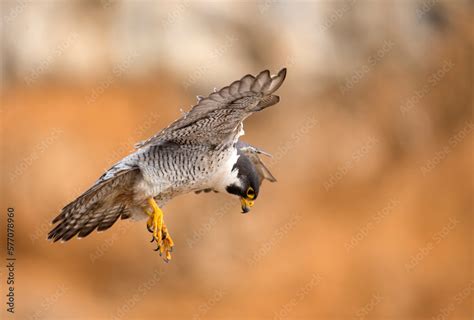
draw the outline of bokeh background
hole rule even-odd
[[[8,206],[16,211],[16,319],[473,319],[473,254],[472,86],[473,2],[468,0],[382,1],[365,0],[293,2],[267,0],[259,2],[51,1],[1,1],[1,187],[2,218]],[[245,75],[269,69],[274,73],[287,66],[288,76],[279,92],[281,103],[248,119],[243,139],[273,154],[273,159],[264,159],[279,182],[265,184],[253,210],[247,215],[240,214],[238,200],[221,194],[187,195],[174,200],[165,209],[166,221],[176,244],[173,260],[167,265],[154,251],[144,224],[121,220],[108,231],[63,244],[46,242],[51,219],[116,161],[133,150],[133,144],[154,134],[195,104],[195,95],[204,95]],[[6,270],[2,268],[2,298]],[[4,226],[0,244],[5,249]],[[2,317],[11,318],[2,307]]]

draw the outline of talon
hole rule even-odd
[[[156,241],[158,247],[153,250],[159,252],[160,256],[162,256],[166,263],[171,260],[171,253],[173,250],[174,243],[170,236],[166,226],[163,221],[163,213],[156,203],[153,198],[149,198],[148,203],[153,210],[144,209],[145,213],[149,216],[147,223],[147,230],[153,234],[151,242]]]

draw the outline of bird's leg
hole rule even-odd
[[[153,235],[152,242],[156,241],[158,246],[156,250],[157,251],[159,250],[161,257],[164,253],[164,258],[167,263],[171,258],[171,254],[172,248],[174,244],[164,223],[163,218],[163,212],[158,206],[153,197],[147,199],[148,203],[152,210],[145,209],[145,211],[149,217],[147,224],[147,228]]]

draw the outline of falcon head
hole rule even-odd
[[[277,181],[274,177],[263,163],[259,157],[258,154],[270,155],[256,148],[239,141],[236,147],[237,147],[239,157],[232,170],[237,170],[236,180],[226,187],[226,191],[231,194],[239,196],[242,207],[242,213],[247,213],[254,204],[254,201],[257,199],[262,181],[266,179],[272,182]]]

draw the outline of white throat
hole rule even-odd
[[[234,167],[240,155],[239,156],[236,149],[232,147],[232,150],[227,158],[223,160],[222,164],[216,172],[212,180],[210,187],[219,192],[226,192],[226,187],[230,186],[230,185],[234,184],[241,187],[241,183],[238,177],[238,169]]]

